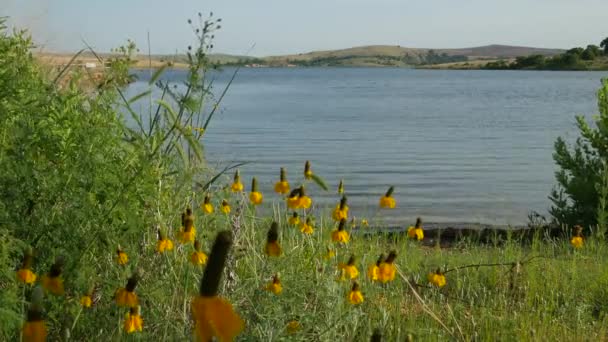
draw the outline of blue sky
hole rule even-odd
[[[197,12],[207,13],[211,11],[223,20],[223,28],[216,35],[216,52],[262,56],[377,44],[399,45],[410,47],[450,48],[497,44],[563,48],[599,43],[608,33],[608,0],[310,0],[304,1],[282,0],[173,0],[1,0],[0,16],[9,16],[11,25],[30,30],[39,46],[48,51],[73,52],[83,47],[83,39],[100,51],[108,51],[130,38],[136,41],[142,50],[147,50],[146,35],[150,32],[152,53],[168,53],[181,52],[194,40],[186,19],[196,17]]]

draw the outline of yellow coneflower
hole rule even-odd
[[[295,226],[299,225],[300,221],[299,216],[297,212],[293,212],[291,217],[289,218],[288,223],[291,225]]]
[[[409,238],[416,239],[420,241],[424,239],[424,233],[423,231],[421,218],[417,218],[415,226],[410,226],[407,231],[407,234]]]
[[[340,263],[338,267],[341,272],[341,279],[355,279],[359,276],[359,272],[355,264],[355,256],[351,255],[347,263]]]
[[[263,196],[261,192],[258,191],[257,186],[257,181],[255,177],[253,177],[252,181],[251,192],[249,196],[250,201],[253,205],[257,205],[261,204],[263,200]]]
[[[312,203],[312,199],[308,196],[306,194],[304,186],[303,185],[299,187],[301,188],[300,189],[299,208],[307,209],[311,207]]]
[[[290,188],[288,181],[286,179],[286,171],[283,167],[280,170],[280,179],[275,185],[274,190],[279,194],[286,194],[289,192]]]
[[[203,204],[202,204],[201,208],[205,214],[210,214],[214,212],[214,208],[209,195],[205,195]]]
[[[575,233],[571,240],[570,241],[573,247],[577,249],[579,249],[583,247],[584,241],[582,234],[582,228],[580,225],[576,225],[574,228]]]
[[[194,245],[194,251],[190,256],[190,262],[194,265],[205,265],[207,261],[207,255],[202,251],[201,250],[200,242],[197,240],[195,240]]]
[[[294,334],[300,330],[301,328],[301,327],[300,323],[296,320],[292,320],[288,322],[286,326],[286,331],[290,334]]]
[[[180,230],[178,235],[179,241],[183,244],[194,242],[196,234],[196,230],[194,226],[194,216],[191,209],[187,208],[185,213],[182,213],[182,226]],[[167,250],[171,250],[173,246],[171,242],[171,248],[166,248]],[[159,252],[163,252],[159,250]]]
[[[231,212],[231,208],[227,200],[225,198],[223,201],[222,199],[221,211],[225,214],[229,214]]]
[[[231,185],[231,191],[234,192],[241,192],[245,189],[244,188],[243,184],[240,179],[240,174],[238,168],[235,172],[233,183]]]
[[[16,272],[17,279],[21,282],[25,284],[33,284],[36,280],[36,276],[31,269],[33,261],[33,251],[29,247],[25,252],[23,259],[21,268]]]
[[[347,299],[350,304],[356,305],[361,303],[365,300],[364,299],[362,292],[360,291],[359,284],[355,281],[352,286],[350,291],[349,291],[347,295]]]
[[[124,330],[128,333],[140,332],[143,331],[143,320],[141,317],[141,311],[140,306],[134,306],[136,307],[131,307],[129,311],[126,316],[124,323]]]
[[[428,274],[427,278],[429,282],[429,283],[440,288],[446,285],[446,278],[444,274],[439,270],[441,269],[438,269],[434,272],[432,272]]]
[[[348,218],[348,214],[349,208],[347,205],[347,200],[346,196],[342,196],[340,202],[336,207],[332,213],[332,218],[336,221],[341,221],[342,219],[346,219]]]
[[[301,188],[297,188],[291,191],[286,200],[286,201],[288,208],[292,209],[296,209],[300,208],[301,201],[300,203]]]
[[[300,228],[301,232],[305,234],[309,235],[313,234],[314,230],[313,226],[312,225],[311,218],[309,217],[307,217],[306,222],[302,222]]]
[[[343,179],[340,179],[338,186],[338,190],[337,190],[340,195],[344,194],[344,186]]]
[[[377,261],[372,265],[368,267],[367,274],[368,278],[372,281],[378,281],[379,279],[379,266],[383,261],[384,263],[384,254],[380,254],[380,255]]]
[[[199,295],[194,298],[191,305],[193,317],[195,323],[194,328],[197,341],[205,342],[212,341],[214,337],[219,341],[232,341],[244,328],[244,322],[234,310],[229,302],[217,296],[219,285],[230,247],[232,243],[232,239],[229,230],[218,233],[210,254],[208,264],[205,269],[202,279],[199,291]]]
[[[138,274],[133,274],[128,280],[126,286],[122,288],[117,289],[114,296],[117,305],[123,307],[136,307],[139,303],[137,294],[135,293],[135,289],[137,285],[138,279]]]
[[[311,166],[310,161],[306,160],[308,161],[305,162],[304,175],[306,179],[310,179],[313,177],[313,173],[311,169]]]
[[[42,290],[40,287],[36,287],[32,293],[31,298],[31,303],[28,309],[25,323],[22,328],[22,336],[24,342],[42,342],[46,341],[47,334],[47,330],[42,311]]]
[[[325,260],[329,260],[335,257],[335,251],[332,249],[328,247],[327,250],[327,252],[324,257]]]
[[[369,225],[369,223],[367,219],[363,218],[362,220],[361,218],[361,226],[366,227],[370,226]]]
[[[349,242],[349,233],[343,229],[346,223],[346,219],[342,219],[339,224],[338,229],[333,231],[331,234],[331,238],[333,242],[341,243],[345,243],[344,244]]]
[[[396,207],[396,202],[392,195],[394,191],[394,187],[392,185],[385,194],[385,195],[380,198],[379,204],[381,208],[387,208],[392,209]]]
[[[46,274],[41,277],[41,282],[44,289],[54,295],[64,295],[64,288],[63,279],[61,275],[63,264],[63,257],[58,257],[55,262],[51,267],[50,271]]]
[[[128,262],[128,254],[119,246],[116,251],[117,255],[116,256],[116,262],[120,265],[126,265]]]
[[[278,276],[279,275],[274,275],[272,281],[267,285],[265,289],[270,292],[275,293],[273,294],[277,295],[281,294],[283,290],[281,282]]]
[[[396,267],[394,263],[397,255],[395,251],[391,251],[388,256],[384,261],[379,264],[378,276],[380,281],[384,283],[392,281],[395,279],[396,271]]]
[[[80,299],[80,303],[83,308],[90,308],[92,305],[92,297],[88,294],[84,294]]]
[[[165,233],[160,230],[159,229],[158,236],[158,240],[156,246],[156,250],[157,252],[162,254],[166,251],[171,251],[173,248],[173,242],[169,239],[166,237]]]
[[[266,255],[270,256],[279,257],[282,253],[282,249],[278,241],[278,225],[276,222],[272,222],[271,226],[267,234],[267,240],[264,251]]]

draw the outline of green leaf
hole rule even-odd
[[[324,180],[315,174],[313,174],[312,177],[313,181],[323,189],[323,190],[328,191],[328,189],[327,185],[326,185]]]
[[[150,94],[151,92],[151,90],[147,90],[139,94],[134,96],[130,99],[129,98],[128,103],[133,103],[146,96]]]
[[[167,67],[166,63],[165,65],[164,65],[155,71],[148,83],[150,85],[154,84],[162,74]]]

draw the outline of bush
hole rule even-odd
[[[577,116],[577,125],[581,135],[573,146],[569,146],[561,136],[555,143],[555,151],[553,157],[559,168],[556,173],[557,187],[552,190],[550,198],[553,204],[550,211],[555,223],[571,225],[578,224],[585,226],[595,225],[598,221],[598,214],[600,186],[602,182],[602,175],[608,161],[608,79],[602,80],[602,87],[598,92],[598,105],[600,114],[594,118],[595,127],[591,127],[583,116]]]

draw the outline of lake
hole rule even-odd
[[[420,215],[426,222],[502,225],[526,224],[529,212],[533,210],[545,214],[551,203],[547,197],[554,183],[553,143],[559,135],[571,141],[577,137],[574,114],[585,114],[588,118],[597,113],[596,94],[601,78],[608,76],[607,72],[474,71],[426,70],[370,68],[247,68],[241,69],[204,137],[206,157],[212,165],[220,167],[235,162],[250,162],[240,169],[247,189],[253,174],[258,178],[267,202],[279,199],[271,190],[279,175],[279,167],[286,167],[292,186],[301,181],[304,162],[310,159],[314,172],[325,179],[331,191],[326,193],[311,183],[307,188],[318,204],[337,203],[336,187],[340,179],[344,179],[352,215],[383,223],[403,225],[410,224]],[[391,184],[395,186],[396,209],[378,211],[378,200]],[[185,71],[171,70],[163,77],[176,82],[183,82]],[[228,69],[218,76],[215,89],[218,95],[232,70]],[[142,72],[133,90],[143,87],[148,73]]]

